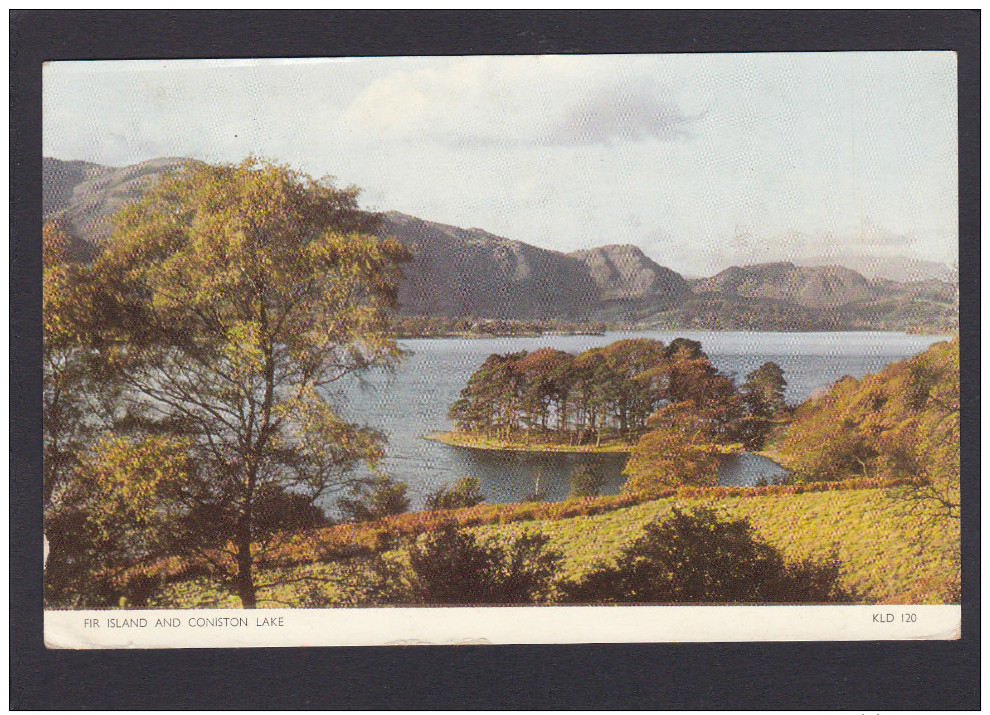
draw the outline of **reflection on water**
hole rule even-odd
[[[482,489],[489,497],[489,501],[499,503],[519,502],[538,492],[546,501],[557,501],[565,499],[570,491],[569,476],[578,465],[586,464],[606,480],[601,494],[617,494],[625,478],[621,475],[627,459],[625,454],[595,454],[550,452],[542,453],[476,449],[447,446],[451,453],[451,458],[464,476],[476,477],[481,481]]]
[[[788,470],[769,459],[760,455],[745,453],[738,453],[724,456],[719,464],[718,473],[718,484],[722,486],[731,486],[752,487],[762,480],[769,484],[779,483],[789,474]]]
[[[578,465],[586,464],[606,480],[601,495],[618,494],[625,479],[622,473],[627,459],[627,455],[611,453],[600,454],[551,452],[541,453],[469,448],[441,445],[450,451],[450,458],[462,475],[478,478],[490,501],[498,503],[518,502],[539,491],[545,501],[558,501],[567,498],[570,489],[569,476]],[[723,456],[718,471],[718,484],[724,486],[754,486],[762,479],[769,483],[779,482],[786,476],[787,470],[767,458],[753,454],[742,453]]]

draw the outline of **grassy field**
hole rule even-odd
[[[931,532],[919,532],[918,522],[901,514],[881,489],[854,490],[747,497],[661,499],[597,515],[480,526],[472,528],[483,540],[517,536],[525,532],[539,532],[550,536],[550,546],[562,552],[564,577],[576,578],[600,558],[610,559],[640,535],[645,524],[670,515],[672,507],[687,508],[703,505],[713,507],[726,516],[749,518],[759,536],[780,549],[789,560],[824,556],[834,549],[845,567],[843,581],[863,594],[863,602],[892,603],[947,603],[946,586],[958,572],[958,524]],[[260,590],[260,606],[269,607],[307,605],[305,600],[317,594],[319,605],[347,605],[359,594],[363,573],[332,563],[318,563],[261,572],[257,581],[281,584]],[[204,581],[194,580],[170,585],[160,605],[238,607],[237,598],[222,598]],[[402,559],[402,552],[391,552],[386,556]]]

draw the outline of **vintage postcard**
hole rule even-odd
[[[952,51],[727,54],[581,55],[49,62],[43,70],[44,449],[45,638],[48,648],[166,648],[418,644],[952,639],[961,637],[957,67]]]

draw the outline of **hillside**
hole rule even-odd
[[[780,262],[729,268],[710,278],[695,281],[692,287],[696,293],[716,293],[724,295],[781,300],[814,309],[833,308],[857,301],[867,300],[878,296],[879,290],[861,275],[849,269],[836,266],[812,267],[799,267],[789,262]]]
[[[714,276],[689,281],[675,271],[658,264],[633,245],[611,245],[567,253],[542,248],[474,228],[466,229],[424,220],[394,211],[383,214],[382,234],[390,234],[413,249],[414,260],[405,266],[399,297],[401,315],[486,319],[604,321],[626,326],[726,330],[838,330],[865,329],[951,331],[958,325],[954,289],[947,283],[933,279],[904,283],[883,279],[870,280],[853,270],[838,266],[801,267],[788,262],[731,267]],[[194,160],[166,157],[124,167],[107,167],[81,161],[63,161],[46,157],[43,161],[43,203],[45,219],[59,221],[72,240],[70,255],[77,260],[90,260],[109,233],[113,212],[139,196],[142,190],[162,174]]]
[[[424,220],[396,212],[387,212],[380,233],[392,236],[413,249],[414,261],[403,268],[405,279],[400,287],[399,301],[403,314],[509,319],[550,318],[579,318],[592,313],[596,308],[598,288],[582,262],[566,255],[490,234],[480,229],[465,229]]]
[[[805,480],[838,480],[854,477],[878,478],[925,477],[945,500],[958,505],[960,457],[959,408],[959,341],[936,343],[921,355],[890,364],[881,372],[858,380],[846,376],[824,394],[807,400],[798,407],[791,423],[770,442],[768,450]]]
[[[843,565],[842,583],[858,592],[865,603],[949,603],[959,578],[956,552],[959,536],[958,526],[940,531],[923,546],[914,539],[914,519],[895,511],[883,489],[851,489],[786,495],[665,498],[605,512],[559,518],[548,517],[503,523],[503,519],[470,529],[484,539],[514,538],[526,533],[547,535],[549,547],[563,554],[562,577],[575,578],[587,572],[598,559],[611,559],[639,536],[647,523],[670,516],[672,508],[713,507],[724,518],[747,517],[758,535],[791,559],[821,558],[834,550]],[[274,577],[263,580],[290,584],[265,590],[261,599],[273,598],[266,607],[307,606],[315,591],[329,605],[353,605],[362,601],[365,585],[343,564],[316,558],[294,566],[266,569],[263,573]],[[203,579],[191,578],[171,583],[151,605],[165,607],[239,607],[236,597],[221,594]]]

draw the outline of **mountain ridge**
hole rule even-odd
[[[824,329],[940,329],[953,324],[955,292],[950,284],[933,279],[906,283],[868,278],[844,266],[807,267],[788,261],[729,267],[713,276],[687,280],[679,273],[654,261],[634,244],[613,244],[564,253],[493,234],[479,228],[464,228],[425,220],[396,211],[385,211],[379,234],[392,236],[412,249],[413,260],[402,268],[405,275],[399,289],[400,314],[507,319],[535,319],[606,320],[614,323],[676,328],[805,330]],[[46,220],[57,220],[73,239],[74,258],[85,260],[96,254],[109,233],[113,212],[139,197],[142,191],[164,173],[197,160],[169,156],[123,167],[108,167],[88,162],[43,158],[43,206]]]

